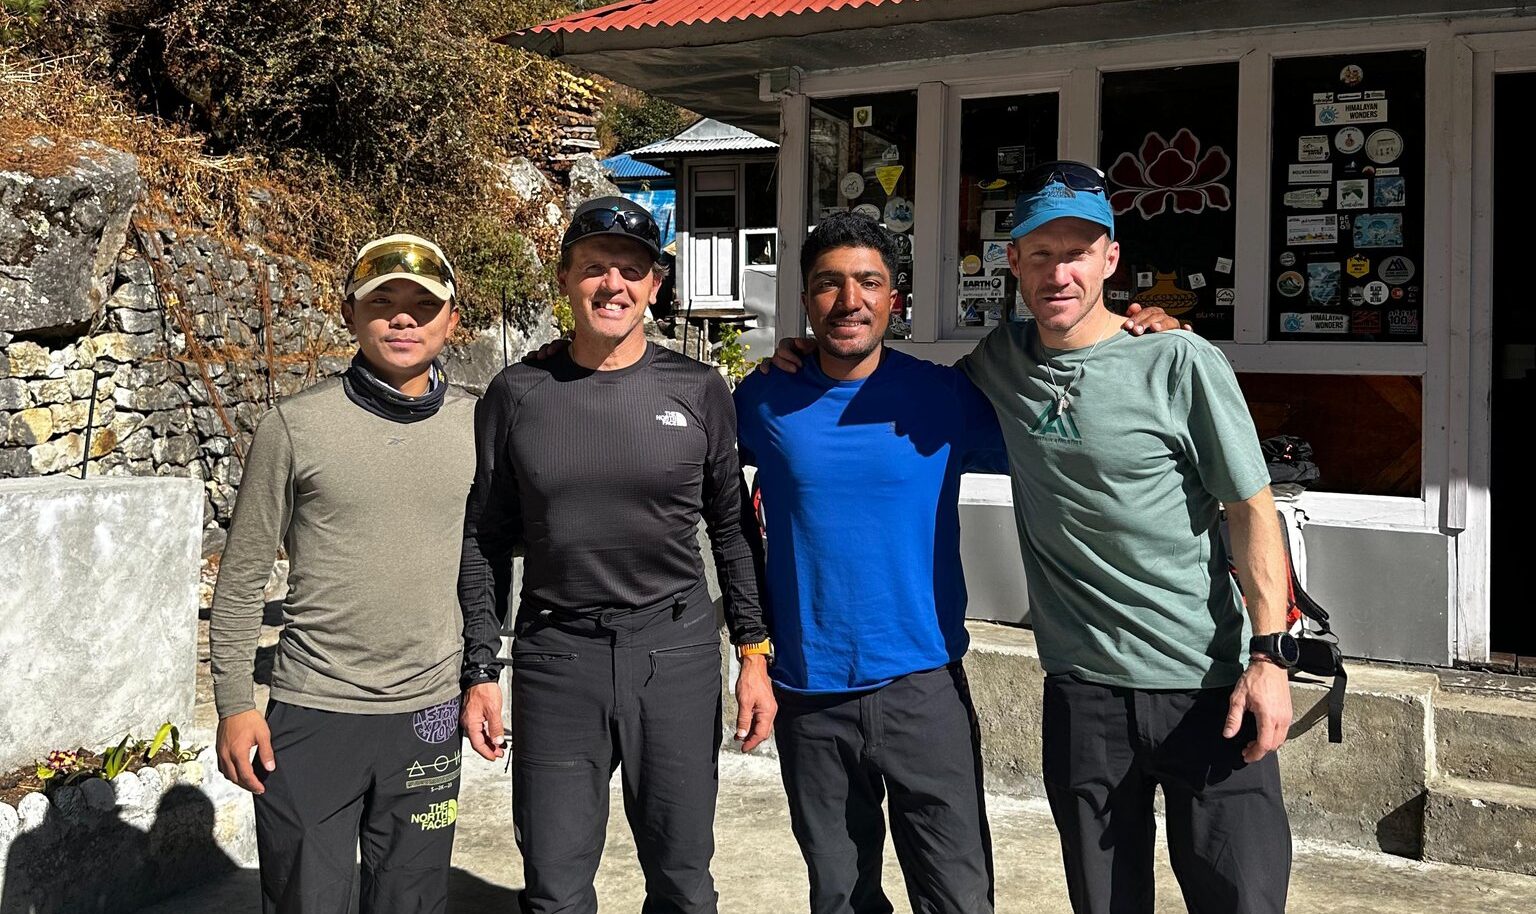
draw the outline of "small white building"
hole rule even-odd
[[[775,307],[778,244],[776,171],[779,145],[754,133],[705,117],[674,136],[627,152],[633,159],[655,165],[673,174],[677,181],[677,290],[681,306],[703,309],[744,309],[749,293],[766,311]]]

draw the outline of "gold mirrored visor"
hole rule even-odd
[[[429,248],[408,242],[396,242],[375,247],[354,265],[347,278],[345,294],[350,297],[360,297],[369,293],[384,283],[397,279],[415,281],[441,300],[447,301],[453,297],[455,287],[453,269]]]

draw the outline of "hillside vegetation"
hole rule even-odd
[[[490,39],[515,28],[569,12],[582,4],[541,0],[0,0],[0,167],[47,171],[53,151],[24,144],[32,135],[93,140],[137,154],[150,190],[150,211],[162,218],[301,257],[333,279],[363,239],[386,231],[411,230],[438,239],[459,264],[468,323],[484,324],[504,306],[548,297],[555,232],[540,201],[523,201],[505,186],[502,165],[519,156],[544,164],[559,139],[558,109],[571,93],[591,93],[590,85],[554,62],[495,44]]]

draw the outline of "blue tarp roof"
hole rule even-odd
[[[613,178],[624,179],[671,178],[672,176],[669,172],[650,164],[638,161],[627,154],[620,154],[601,160],[600,164]]]

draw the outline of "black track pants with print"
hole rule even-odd
[[[459,701],[455,699],[414,713],[367,715],[323,711],[273,701],[267,711],[277,769],[264,777],[265,793],[254,797],[264,914],[336,914],[347,911],[361,854],[360,914],[410,914],[445,911],[460,775]]]

